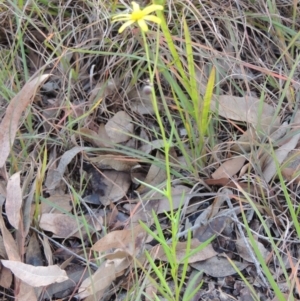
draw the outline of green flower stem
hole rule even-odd
[[[171,192],[171,176],[169,156],[170,147],[171,145],[172,135],[170,135],[169,142],[166,136],[165,131],[161,117],[159,112],[159,108],[157,100],[154,89],[152,89],[152,103],[153,107],[161,133],[162,139],[164,142],[165,154],[166,166],[167,182],[165,191],[165,195],[168,199],[170,203],[171,207],[171,215],[173,215],[172,197]],[[157,41],[155,57],[154,62],[154,68],[152,69],[149,49],[145,33],[141,30],[145,50],[146,54],[146,58],[148,63],[148,69],[149,73],[150,83],[153,86],[156,67],[158,62],[159,44],[159,31],[157,31]]]

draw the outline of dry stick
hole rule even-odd
[[[266,287],[269,287],[268,283],[265,278],[261,270],[260,265],[260,264],[256,259],[252,249],[248,241],[245,236],[239,221],[235,212],[234,212],[232,217],[231,217],[234,222],[236,222],[236,224],[239,230],[241,236],[244,242],[250,256],[256,268],[258,275]],[[226,188],[221,188],[224,192],[226,202],[227,202],[229,208],[232,209],[234,208],[232,204],[229,196],[232,192]]]

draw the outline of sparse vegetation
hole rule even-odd
[[[0,198],[2,206],[0,218],[1,300],[146,300],[190,301],[207,300],[244,300],[295,301],[300,299],[299,265],[300,251],[299,185],[300,61],[300,6],[297,0],[209,1],[158,0],[133,3],[129,1],[30,1],[0,0],[0,116]]]

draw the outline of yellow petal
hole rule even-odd
[[[142,19],[149,21],[151,21],[158,24],[161,24],[161,19],[155,16],[149,15],[151,16],[146,16]]]
[[[126,27],[128,27],[134,23],[136,21],[131,20],[126,22],[120,27],[118,32],[121,33],[123,32]]]
[[[115,19],[124,18],[128,18],[129,19],[131,15],[132,14],[119,14],[117,15],[112,17],[113,21]]]
[[[142,10],[143,14],[146,15],[147,15],[155,11],[159,10],[163,10],[163,6],[159,5],[151,5],[147,7]]]
[[[139,3],[138,5],[136,2],[131,2],[133,9],[133,11],[139,11],[140,9]]]
[[[130,16],[122,16],[124,17],[120,16],[117,16],[112,18],[112,22],[125,21],[127,21],[131,19]]]
[[[146,23],[143,19],[139,20],[138,19],[138,24],[140,27],[142,31],[147,32],[148,31],[148,27]]]

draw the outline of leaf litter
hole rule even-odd
[[[264,82],[255,78],[272,78],[268,89],[276,82],[290,80],[295,91],[300,84],[288,74],[275,61],[271,62],[272,70],[259,66],[264,53],[256,57],[243,61],[236,58],[232,41],[227,45],[207,35],[195,50],[206,70],[212,64],[216,64],[219,74],[218,93],[213,95],[211,108],[216,133],[214,149],[207,145],[202,167],[193,155],[187,136],[188,128],[178,116],[180,109],[174,102],[174,95],[164,78],[157,77],[157,83],[162,82],[163,94],[159,95],[157,87],[152,87],[143,76],[137,80],[136,75],[141,72],[134,61],[108,56],[97,61],[90,51],[98,42],[101,30],[95,21],[86,28],[81,27],[84,14],[78,11],[79,6],[71,9],[78,13],[78,22],[71,16],[66,28],[75,41],[79,41],[77,35],[88,37],[90,43],[81,43],[82,51],[70,50],[67,42],[61,42],[66,52],[56,53],[57,60],[50,74],[42,74],[27,81],[6,107],[0,126],[1,201],[5,199],[4,212],[0,218],[1,236],[0,244],[1,268],[0,284],[19,300],[43,300],[76,296],[80,299],[114,300],[115,295],[123,296],[125,290],[131,292],[134,285],[132,276],[137,270],[138,282],[147,284],[143,292],[149,300],[156,298],[164,300],[146,272],[149,267],[144,255],[145,250],[150,250],[159,264],[168,265],[167,258],[161,244],[151,238],[140,226],[140,220],[153,228],[153,211],[158,215],[165,236],[168,240],[170,225],[165,215],[172,209],[181,211],[176,258],[179,263],[185,256],[188,248],[186,238],[188,231],[193,231],[190,253],[208,239],[213,239],[209,245],[189,258],[189,273],[186,282],[191,281],[196,271],[202,271],[201,278],[204,284],[195,297],[222,300],[253,300],[249,289],[243,284],[232,263],[239,269],[264,300],[277,300],[261,279],[260,268],[247,237],[240,237],[246,233],[242,213],[244,213],[257,246],[275,278],[283,281],[277,285],[283,290],[288,287],[284,279],[286,273],[272,247],[266,232],[266,226],[273,233],[289,273],[299,274],[299,245],[291,222],[285,198],[277,178],[278,170],[289,183],[288,188],[294,207],[298,207],[299,157],[298,111],[290,112],[285,107],[293,108],[293,91],[280,104],[276,98],[283,90],[259,91]],[[165,118],[164,127],[168,135],[175,126],[182,134],[180,138],[196,169],[190,171],[177,141],[171,141],[172,206],[163,193],[166,179],[164,147],[154,115],[151,96],[153,91],[157,94],[159,112],[164,118],[166,107],[172,111],[173,125]],[[49,48],[44,48],[46,43],[53,42],[51,35],[41,29],[31,34],[25,29],[25,42],[29,41],[28,54],[32,73],[47,64]],[[246,25],[251,42],[263,41],[267,53],[277,47],[269,41],[269,31],[263,36],[252,32],[253,26]],[[134,39],[125,47],[125,54],[141,48],[136,33],[132,32]],[[198,76],[200,94],[205,94],[206,74]],[[266,225],[262,226],[247,197],[255,203]],[[221,34],[229,24],[208,24]],[[227,33],[231,40],[245,33],[239,29]],[[281,121],[286,113],[294,115],[291,123]],[[286,296],[299,296],[296,285]],[[243,50],[254,46],[244,40]],[[232,13],[240,11],[232,4]],[[37,170],[44,172],[40,181]],[[160,46],[164,52],[165,48],[163,39]],[[113,41],[114,35],[103,39]],[[285,11],[278,3],[280,14]],[[266,28],[273,29],[270,24],[264,23]],[[219,45],[217,51],[210,45]],[[169,281],[170,288],[175,284]],[[32,289],[40,286],[41,290]]]

